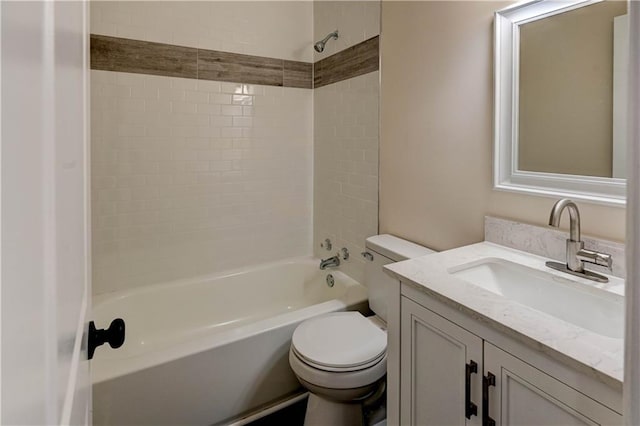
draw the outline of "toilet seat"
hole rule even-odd
[[[386,352],[383,356],[377,363],[367,368],[358,370],[341,372],[329,371],[313,367],[296,355],[292,346],[289,352],[289,362],[292,369],[298,378],[302,381],[318,387],[329,389],[353,389],[364,388],[373,384],[382,378],[386,373],[387,365],[386,363],[387,359]]]
[[[334,367],[316,363],[301,355],[292,344],[291,350],[300,361],[310,366],[319,370],[330,372],[343,373],[357,371],[366,369],[371,367],[379,363],[382,359],[386,357],[386,351],[382,353],[374,359],[366,363],[357,366],[339,367]]]
[[[358,312],[336,312],[313,318],[306,321],[299,325],[293,333],[291,350],[301,361],[314,368],[331,372],[347,372],[367,369],[379,363],[386,356],[386,333]]]
[[[338,312],[324,315],[307,320],[298,326],[294,332],[289,354],[290,365],[298,378],[312,385],[330,389],[352,389],[365,388],[374,384],[386,374],[386,333],[375,323],[358,312]]]

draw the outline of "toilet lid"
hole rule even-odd
[[[292,339],[292,345],[295,352],[300,356],[315,365],[333,368],[355,368],[379,359],[385,354],[387,342],[386,333],[372,323],[358,312],[339,312],[320,316],[303,322],[295,330]]]

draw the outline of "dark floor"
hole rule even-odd
[[[303,426],[306,410],[307,402],[307,398],[305,398],[287,407],[248,424],[247,426]],[[365,425],[373,425],[377,424],[386,418],[386,383],[384,382],[376,393],[376,397],[364,406],[363,421]]]
[[[305,398],[283,409],[248,424],[248,426],[302,426],[304,422],[304,418],[306,410],[307,398]]]

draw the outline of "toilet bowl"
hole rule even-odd
[[[367,261],[365,268],[365,283],[368,287],[370,307],[378,315],[367,317],[358,312],[336,312],[309,319],[300,324],[294,332],[289,353],[289,364],[300,382],[309,392],[305,422],[305,426],[363,426],[363,404],[385,393],[377,391],[383,388],[387,367],[386,305],[388,290],[393,279],[385,274],[382,267],[386,264],[432,253],[434,251],[390,235],[379,235],[366,239],[367,252],[362,255]]]
[[[374,317],[366,318],[358,312],[339,312],[321,316],[305,321],[295,330],[289,353],[290,366],[303,386],[311,392],[304,425],[362,425],[362,413],[361,402],[374,393],[378,388],[386,373],[386,333],[380,326],[380,320]]]

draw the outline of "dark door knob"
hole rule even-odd
[[[114,349],[121,347],[125,340],[125,323],[123,319],[117,318],[112,321],[108,329],[101,329],[97,330],[93,321],[91,321],[89,325],[88,346],[88,359],[92,359],[96,348],[97,347],[107,343]]]

